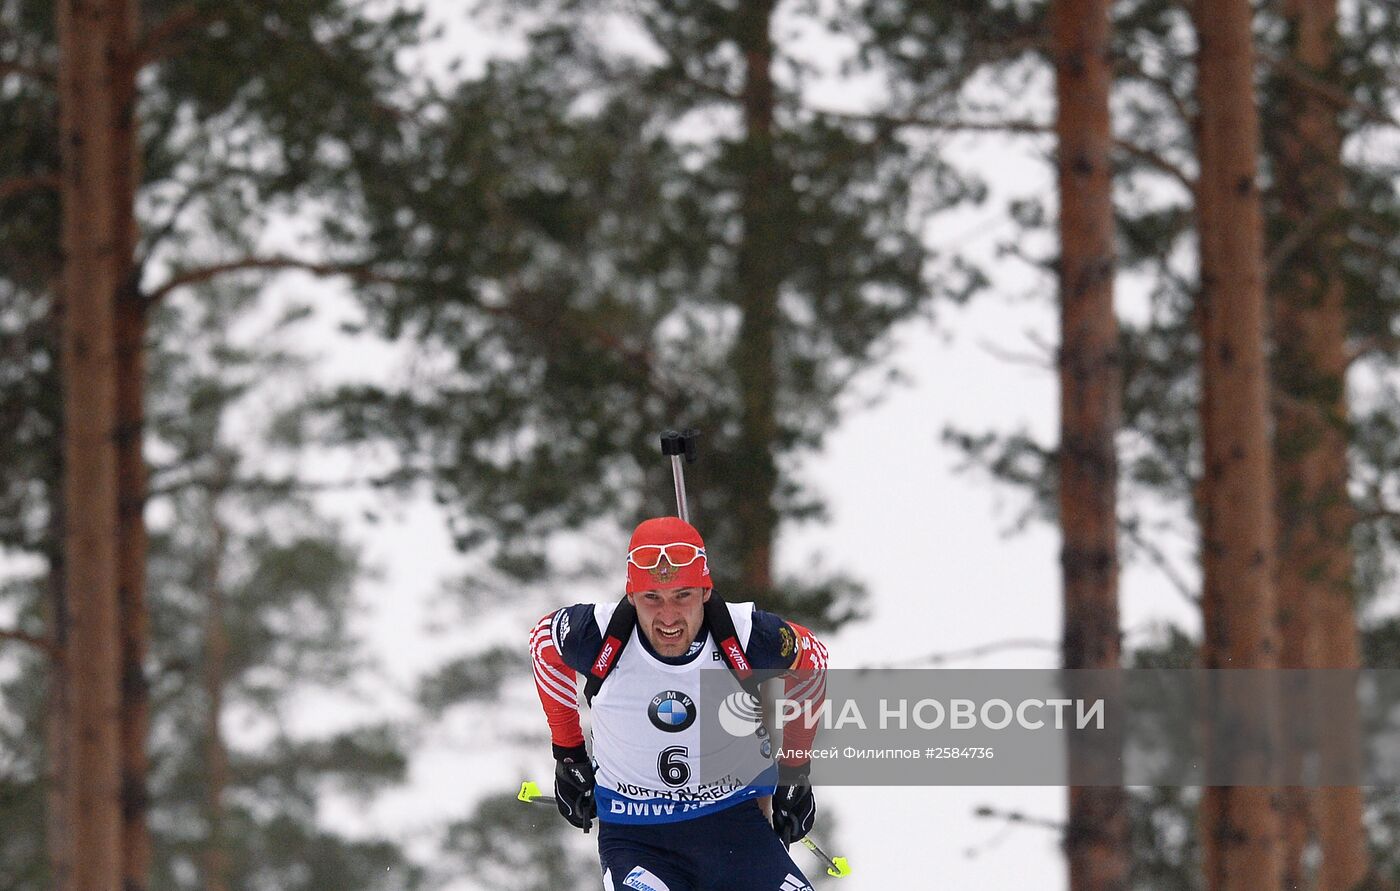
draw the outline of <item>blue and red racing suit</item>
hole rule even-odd
[[[773,793],[778,772],[765,728],[732,739],[712,732],[706,741],[704,777],[693,763],[700,751],[697,708],[703,671],[729,671],[717,646],[704,629],[683,657],[665,657],[656,653],[637,628],[590,705],[604,887],[661,891],[740,888],[794,891],[808,885],[757,807],[756,799]],[[575,748],[584,744],[578,704],[577,674],[586,675],[598,654],[615,604],[577,604],[544,616],[532,631],[531,652],[536,683],[556,747]],[[741,645],[753,669],[784,671],[784,699],[806,705],[803,714],[815,713],[825,696],[826,647],[807,629],[744,603],[726,603]],[[797,718],[785,725],[780,763],[797,765],[806,759],[791,756],[811,748],[816,722]]]

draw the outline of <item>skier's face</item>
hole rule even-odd
[[[684,655],[700,630],[703,617],[703,605],[708,599],[710,590],[697,587],[636,592],[628,595],[637,610],[637,622],[654,650],[660,655],[670,657]]]

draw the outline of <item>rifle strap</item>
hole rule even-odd
[[[603,636],[603,642],[588,674],[584,692],[586,700],[590,705],[604,681],[613,668],[631,636],[636,624],[636,610],[625,594],[613,612]]]
[[[726,665],[744,690],[754,696],[758,697],[758,682],[737,633],[733,620],[722,597],[712,590],[704,608],[704,625],[713,638]],[[603,636],[603,642],[588,674],[584,692],[586,701],[590,704],[617,662],[636,625],[636,609],[624,594],[613,612]]]

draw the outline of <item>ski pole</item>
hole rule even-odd
[[[852,874],[847,858],[829,856],[811,837],[804,837],[800,842],[826,865],[828,875],[835,877],[844,877]],[[524,781],[517,796],[518,801],[528,803],[555,804],[557,799],[553,796],[544,794],[537,783],[530,781]]]
[[[831,857],[824,852],[811,837],[807,836],[800,840],[803,845],[821,859],[826,866],[828,875],[835,877],[844,877],[852,874],[846,857]]]
[[[517,796],[518,800],[525,803],[544,803],[553,804],[557,803],[557,799],[553,796],[543,794],[540,787],[537,783],[530,781],[524,781]]]
[[[660,436],[662,455],[670,458],[672,467],[678,516],[688,523],[690,520],[684,480],[683,457],[685,463],[694,463],[698,456],[697,447],[699,432],[693,428],[678,432],[673,430],[664,431]]]
[[[531,781],[523,781],[521,788],[517,796],[517,800],[526,803],[557,804],[558,800],[556,796],[543,794],[538,784]],[[584,832],[590,831],[585,827]]]

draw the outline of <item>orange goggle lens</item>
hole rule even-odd
[[[665,545],[644,545],[633,549],[628,555],[628,562],[641,569],[648,570],[658,566],[663,556],[670,565],[677,568],[689,565],[705,556],[703,548],[687,543],[672,543]]]

